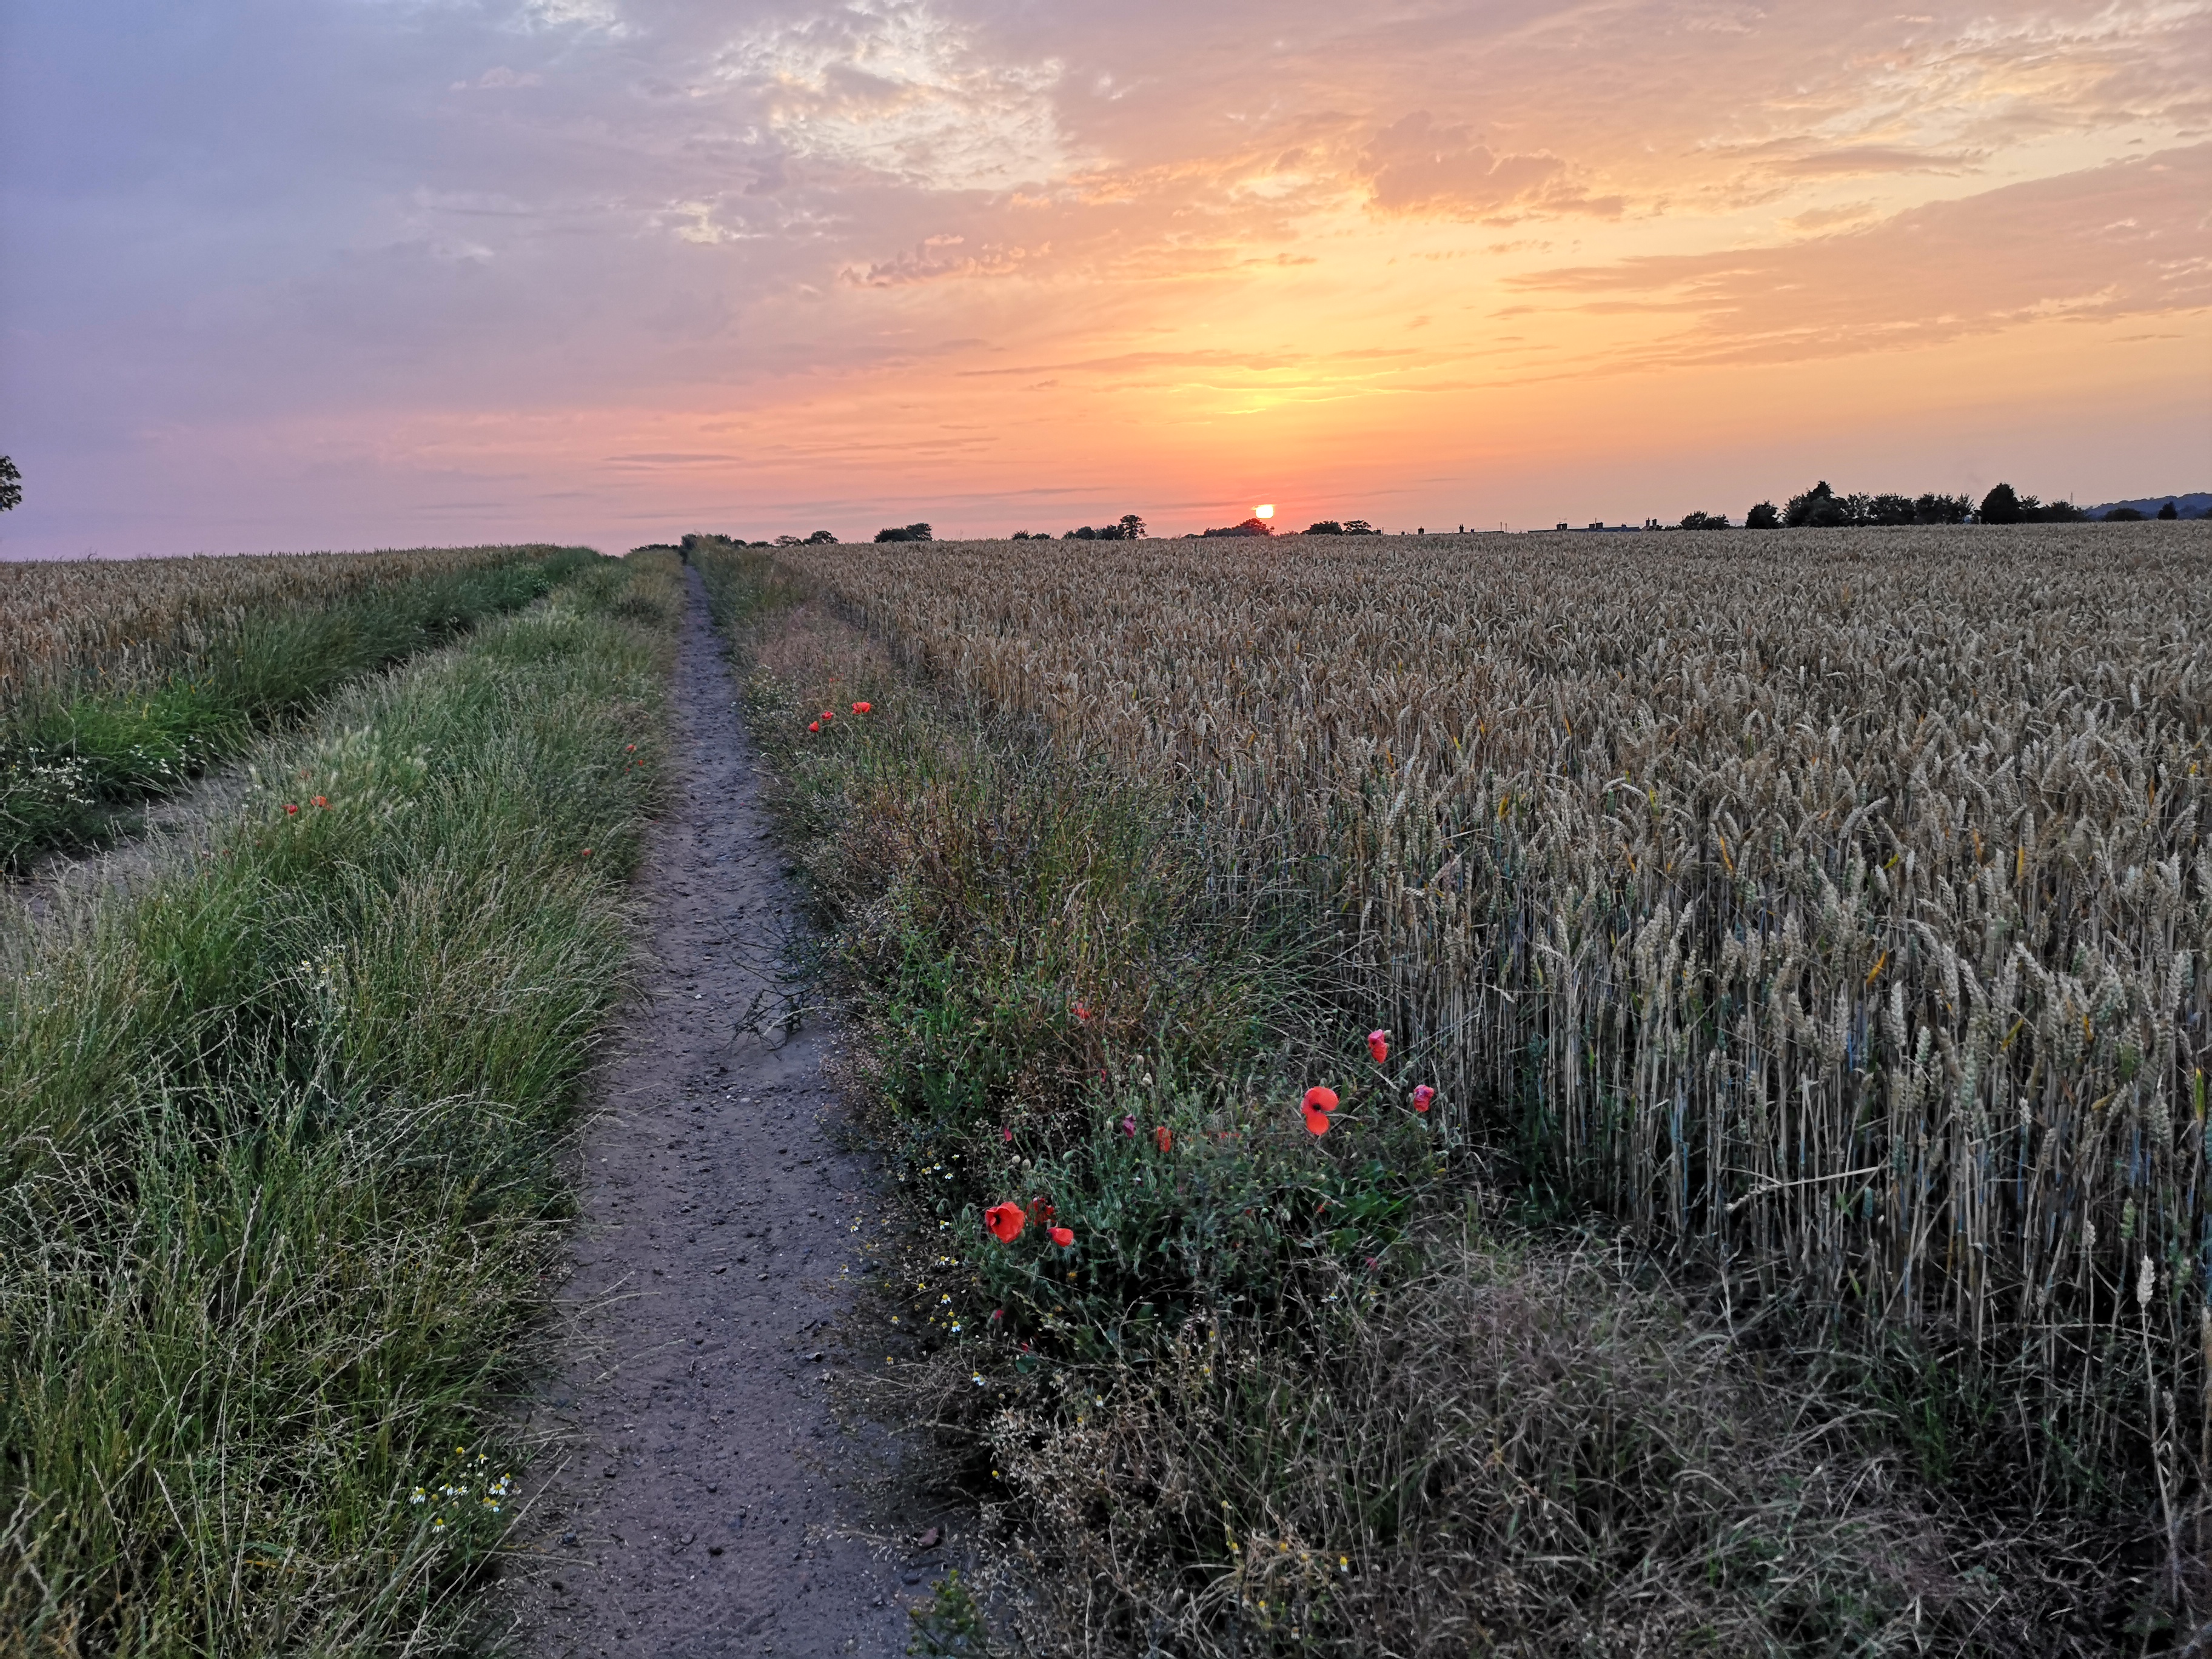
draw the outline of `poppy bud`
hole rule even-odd
[[[287,817],[295,817],[301,810],[296,804],[286,803],[283,809]]]
[[[820,721],[817,720],[810,723],[808,729],[811,732],[818,732],[820,729]]]
[[[592,855],[592,849],[589,848],[581,849],[581,856],[587,859]]]
[[[1417,1112],[1425,1113],[1428,1111],[1437,1092],[1432,1086],[1423,1085],[1415,1088],[1413,1093],[1413,1103]]]
[[[991,1207],[985,1212],[985,1224],[988,1231],[1003,1243],[1012,1243],[1021,1233],[1027,1219],[1025,1213],[1018,1206],[1010,1202],[1002,1202]]]
[[[1071,1229],[1054,1225],[1048,1230],[1049,1236],[1054,1244],[1063,1248],[1070,1248],[1075,1243],[1075,1237]]]
[[[1389,1031],[1377,1029],[1369,1034],[1366,1040],[1372,1060],[1378,1065],[1384,1063],[1387,1060],[1389,1053]]]
[[[1159,1150],[1163,1154],[1172,1151],[1173,1137],[1171,1131],[1165,1126],[1156,1126],[1154,1132],[1154,1138]]]

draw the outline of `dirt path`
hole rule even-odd
[[[739,727],[732,684],[693,573],[676,696],[674,775],[685,782],[643,879],[653,966],[599,1079],[603,1115],[586,1134],[582,1219],[564,1301],[576,1310],[570,1363],[540,1407],[575,1436],[572,1450],[534,1497],[519,1540],[529,1553],[507,1574],[518,1652],[532,1659],[714,1659],[725,1655],[903,1655],[909,1635],[906,1606],[927,1590],[940,1552],[917,1553],[908,1538],[868,1542],[854,1480],[883,1468],[884,1449],[841,1434],[823,1397],[825,1379],[848,1364],[839,1325],[861,1267],[858,1245],[880,1224],[872,1170],[833,1142],[841,1103],[824,1066],[838,1055],[839,1033],[817,1016],[787,1036],[776,1024],[774,968],[798,905],[769,836],[753,754]]]

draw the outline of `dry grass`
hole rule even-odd
[[[1931,1334],[2039,1384],[2021,1432],[2039,1453],[2031,1478],[2069,1483],[2123,1467],[2170,1480],[2212,1419],[2204,1379],[2205,1076],[2212,1054],[2212,850],[2203,839],[2212,703],[2212,532],[2184,526],[1594,538],[1541,537],[1328,544],[1039,544],[790,550],[779,556],[945,684],[1046,722],[1065,753],[1096,755],[1182,792],[1212,860],[1261,883],[1293,871],[1342,927],[1343,998],[1396,1033],[1465,1128],[1511,1139],[1569,1201],[1607,1206],[1640,1243],[1709,1269],[1737,1316],[1775,1303],[1866,1331]]]

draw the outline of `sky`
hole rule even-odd
[[[1995,483],[2085,502],[2212,487],[2212,0],[1967,6],[1819,3],[1069,0],[25,0],[0,9],[0,446],[23,470],[25,504],[0,520],[0,556],[76,556],[553,540],[619,550],[697,529],[758,538],[930,521],[942,537],[1060,530],[1139,513],[1158,534],[1234,523],[1267,501],[1282,526],[1360,516],[1391,530],[1730,515],[1828,478],[1838,489],[1981,492]]]

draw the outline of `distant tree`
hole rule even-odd
[[[1308,535],[1340,536],[1346,534],[1344,526],[1340,522],[1333,520],[1322,520],[1311,524],[1304,533]]]
[[[1978,514],[1983,523],[2002,525],[2019,523],[2022,516],[2022,501],[2010,483],[2001,482],[1987,493],[1980,504]]]
[[[2040,506],[2036,515],[2038,521],[2048,523],[2073,523],[2087,521],[2088,514],[2076,505],[2063,499]]]
[[[1124,539],[1139,539],[1146,536],[1147,529],[1146,520],[1138,514],[1131,513],[1123,514],[1118,523]]]
[[[1096,539],[1098,534],[1097,530],[1088,526],[1085,526],[1062,533],[1062,539]]]
[[[1364,520],[1355,519],[1344,522],[1342,533],[1347,536],[1376,535],[1380,533],[1370,522]]]
[[[1233,527],[1209,528],[1202,532],[1205,538],[1244,537],[1271,537],[1273,532],[1270,526],[1255,517],[1251,517]]]
[[[1790,498],[1781,520],[1784,527],[1795,528],[1806,526],[1812,522],[1814,511],[1823,503],[1833,501],[1833,491],[1824,479],[1808,490]]]
[[[1747,511],[1744,527],[1750,529],[1771,529],[1779,527],[1780,516],[1775,504],[1769,501],[1764,501],[1756,504]]]
[[[20,471],[10,457],[0,454],[0,512],[10,510],[20,505],[22,496]]]
[[[837,544],[839,539],[835,533],[825,529],[814,532],[805,538],[805,544]]]
[[[2173,520],[2179,518],[2176,501],[2168,499],[2160,508],[2154,516],[2160,520]]]
[[[2103,516],[2106,522],[2124,521],[2143,521],[2147,517],[2142,511],[2130,506],[2120,506],[2111,510]]]
[[[1917,508],[1913,499],[1899,494],[1877,494],[1869,500],[1863,523],[1882,526],[1909,526],[1917,522]]]
[[[774,538],[774,545],[779,547],[789,547],[805,544],[801,538],[793,534],[780,534]]]
[[[1686,530],[1703,530],[1723,529],[1731,527],[1726,514],[1717,514],[1694,510],[1681,520],[1680,527]]]
[[[933,527],[924,521],[903,526],[889,527],[878,531],[874,538],[877,543],[896,542],[928,542],[933,540]]]
[[[1923,525],[1963,524],[1972,510],[1972,503],[1967,496],[1927,492],[1913,501],[1913,522]]]

